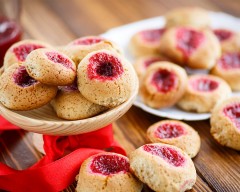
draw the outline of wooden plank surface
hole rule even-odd
[[[189,0],[123,0],[119,1],[105,0],[73,0],[69,1],[63,0],[37,0],[33,1],[27,0],[23,0],[22,13],[21,19],[25,38],[32,38],[46,41],[54,45],[60,45],[68,42],[75,38],[86,35],[96,35],[117,26],[156,16],[162,15],[170,9],[180,6],[200,6],[215,11],[222,11],[240,17],[240,0],[203,0],[199,1]],[[194,160],[198,175],[197,182],[192,191],[200,192],[205,191],[234,192],[240,191],[240,153],[236,151],[220,146],[214,141],[209,132],[210,127],[208,119],[207,121],[186,122],[195,128],[200,134],[202,143],[200,152]],[[40,153],[34,149],[31,139],[31,133],[20,131],[8,131],[1,134],[0,139],[0,161],[3,162],[16,169],[22,170],[30,166],[42,157]],[[146,138],[146,129],[152,124],[163,119],[147,113],[136,107],[132,107],[122,118],[114,122],[114,136],[129,153],[136,148],[148,142]],[[65,190],[68,191],[74,191],[75,183]],[[143,190],[145,192],[152,192],[146,185]]]

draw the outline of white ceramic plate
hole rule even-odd
[[[133,57],[131,55],[128,50],[128,45],[129,41],[133,34],[141,30],[148,29],[159,28],[164,26],[165,22],[164,18],[161,16],[144,20],[125,25],[112,29],[101,35],[106,38],[113,41],[117,44],[122,48],[123,52],[127,58],[131,61],[133,61]],[[139,107],[148,112],[155,115],[172,119],[184,120],[193,121],[198,120],[202,120],[210,118],[210,113],[205,113],[201,114],[186,112],[182,110],[175,107],[168,108],[159,110],[154,109],[147,106],[142,102],[140,97],[138,96],[134,103],[134,105]],[[210,12],[211,24],[212,28],[224,28],[240,32],[240,19],[224,13],[218,12]],[[203,71],[199,71],[191,71],[191,73],[198,73]],[[240,93],[234,93],[234,95],[240,95]]]

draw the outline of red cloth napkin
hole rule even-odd
[[[81,165],[84,160],[92,155],[106,151],[114,152],[126,155],[125,151],[114,141],[113,137],[112,124],[93,132],[89,133],[72,136],[43,136],[44,142],[44,148],[46,155],[38,162],[29,168],[21,171],[15,170],[0,162],[0,188],[8,191],[27,192],[25,191],[33,192],[53,192],[60,191],[68,187],[74,180],[79,171]],[[8,123],[6,125],[10,127],[17,128],[13,126]],[[1,128],[1,122],[4,122],[1,117],[0,126]]]
[[[16,127],[18,126],[12,124],[5,119],[0,115],[0,133],[5,130],[10,130],[19,129],[19,127]]]

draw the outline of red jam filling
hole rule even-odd
[[[112,55],[106,54],[108,53],[100,52],[102,53],[97,53],[90,57],[88,66],[87,70],[88,72],[88,76],[91,80],[94,79],[105,81],[106,80],[113,80],[121,76],[122,75],[124,70],[120,61],[118,58]]]
[[[154,29],[141,31],[140,33],[143,39],[148,42],[159,42],[159,40],[160,40],[162,36],[165,31],[164,27],[163,29]]]
[[[71,43],[69,44],[74,45],[90,45],[98,43],[104,40],[102,39],[104,38],[98,37],[94,37],[90,38],[81,38],[77,39]]]
[[[185,162],[185,158],[174,149],[169,147],[164,146],[150,145],[144,145],[143,148],[145,151],[151,153],[153,155],[155,155],[160,157],[166,161],[170,164],[177,167],[182,166]]]
[[[220,67],[226,70],[233,69],[240,69],[240,52],[235,52],[233,53],[226,53],[219,59],[218,64]]]
[[[45,53],[49,60],[53,61],[55,63],[60,64],[67,68],[71,68],[72,70],[72,62],[68,59],[63,56],[62,55],[55,52],[47,52]]]
[[[14,53],[18,60],[22,62],[25,61],[26,58],[28,54],[34,50],[41,48],[44,48],[44,46],[35,44],[23,44],[25,45],[21,45],[17,47],[16,46],[13,50],[13,54]]]
[[[159,92],[168,92],[175,88],[176,85],[178,80],[177,77],[174,72],[169,71],[164,69],[161,69],[159,70],[153,74],[152,80],[151,83],[156,87]]]
[[[29,76],[29,74],[27,72],[25,67],[24,66],[20,66],[14,73],[13,76],[14,82],[18,85],[22,87],[28,87],[38,82],[36,81],[38,80],[36,80]]]
[[[219,84],[219,83],[213,80],[206,78],[201,78],[197,79],[193,80],[195,81],[191,81],[191,85],[194,90],[201,92],[209,92],[213,91],[218,88]]]
[[[213,31],[216,36],[220,42],[224,41],[230,38],[231,36],[232,38],[233,32],[225,29],[217,29]]]
[[[166,124],[161,124],[156,130],[154,133],[156,137],[160,138],[161,139],[166,139],[175,138],[181,136],[185,134],[185,130],[184,129],[181,125],[172,123],[164,123]]]
[[[201,32],[196,31],[192,29],[183,28],[179,28],[176,34],[177,44],[177,49],[179,49],[182,53],[184,55],[185,59],[188,59],[191,54],[203,43],[205,38],[203,33]]]
[[[236,103],[236,104],[231,105],[224,108],[223,111],[226,116],[235,124],[238,129],[240,129],[240,103]]]
[[[93,158],[90,168],[91,169],[93,173],[97,173],[101,174],[106,175],[116,174],[120,172],[125,172],[123,173],[129,172],[129,169],[130,165],[127,159],[123,157],[116,155],[100,155]]]
[[[160,58],[148,58],[150,59],[146,59],[144,62],[145,69],[146,68],[148,67],[155,62],[162,61],[164,60]]]
[[[63,91],[69,91],[67,92],[72,91],[78,91],[77,78],[74,80],[74,83],[70,85],[64,86],[58,86],[59,89]]]

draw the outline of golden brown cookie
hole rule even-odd
[[[184,7],[180,8],[174,9],[173,10],[169,12],[165,15],[166,23],[166,27],[168,28],[173,27],[184,26],[188,26],[198,28],[208,28],[210,25],[210,18],[208,12],[208,11],[198,7]]]
[[[115,52],[107,50],[101,50],[92,52],[83,59],[78,66],[77,74],[78,78],[78,88],[82,95],[88,100],[99,105],[110,107],[114,107],[124,102],[129,98],[137,80],[137,77],[132,65],[120,55]]]
[[[180,121],[172,120],[164,120],[156,123],[150,126],[147,131],[147,136],[150,141],[154,143],[164,143],[168,144],[173,145],[181,149],[186,153],[192,158],[196,156],[200,149],[201,141],[199,136],[197,132],[190,126]]]
[[[104,152],[106,153],[101,153],[90,157],[84,161],[82,165],[79,173],[77,186],[76,191],[79,192],[85,192],[89,191],[94,192],[141,192],[143,186],[141,182],[137,179],[130,172],[129,167],[130,167],[128,158],[120,154],[112,153]]]
[[[17,110],[28,110],[35,109],[44,105],[51,101],[55,96],[57,92],[57,87],[43,84],[34,79],[28,75],[27,71],[23,65],[16,63],[7,68],[4,72],[0,78],[0,102],[6,107],[10,109]]]
[[[210,75],[193,75],[189,77],[187,89],[185,93],[182,98],[181,98],[177,104],[181,109],[188,111],[192,111],[200,113],[212,112],[211,111],[217,103],[227,98],[231,95],[231,89],[227,83],[222,79],[216,76]]]
[[[190,157],[180,149],[174,146],[165,144],[156,143],[154,144],[146,144],[132,152],[129,157],[130,161],[130,169],[142,182],[147,184],[152,190],[160,192],[183,192],[192,188],[196,181],[196,171],[193,163]]]
[[[62,53],[58,52],[53,49],[45,48],[41,49],[38,49],[31,52],[27,57],[24,63],[25,66],[29,75],[40,82],[45,84],[58,86],[63,85],[67,85],[72,84],[74,80],[76,77],[76,66],[74,62],[66,55]]]
[[[221,103],[216,106],[213,111],[212,114],[210,122],[211,122],[211,127],[210,131],[215,140],[220,144],[234,149],[236,150],[240,150],[240,97],[234,97],[225,100]]]
[[[198,69],[210,69],[215,65],[216,61],[220,56],[221,52],[220,44],[218,40],[214,34],[209,30],[202,30],[189,27],[175,27],[177,28],[172,28],[166,31],[162,37],[161,41],[160,48],[161,53],[173,61],[183,66],[187,66],[191,68]]]
[[[184,69],[179,66],[169,62],[158,62],[148,68],[145,75],[143,76],[140,88],[140,94],[142,99],[145,104],[151,107],[156,108],[161,108],[173,106],[182,96],[184,94],[187,84],[187,75]]]
[[[223,53],[223,54],[220,59],[216,62],[216,64],[212,70],[211,71],[212,74],[220,77],[226,81],[230,86],[233,91],[240,91],[240,51],[235,51],[237,52],[229,52]]]
[[[159,49],[161,38],[165,30],[164,28],[161,28],[157,29],[148,29],[140,31],[133,35],[130,41],[129,45],[129,49],[132,54],[136,57],[139,57],[152,54],[159,54]]]

